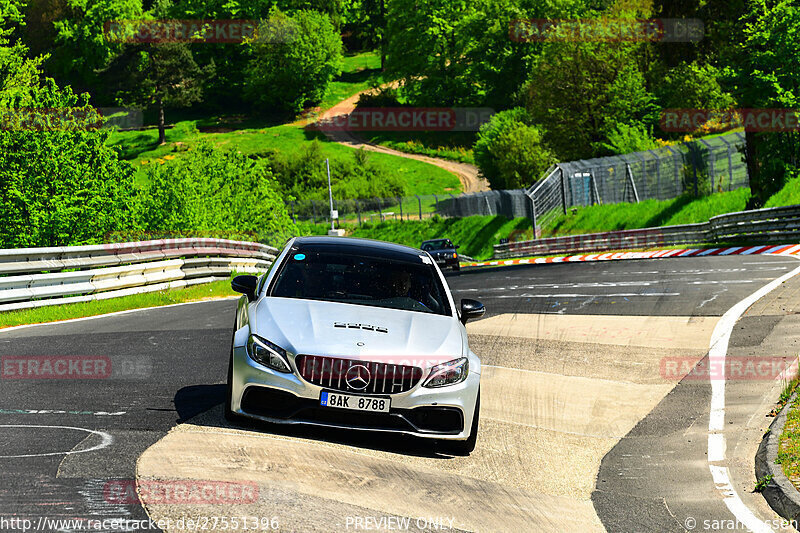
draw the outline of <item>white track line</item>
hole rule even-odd
[[[22,428],[26,429],[31,428],[62,429],[80,431],[99,436],[102,439],[100,443],[90,448],[77,450],[72,450],[61,452],[55,452],[31,454],[9,455],[1,455],[0,459],[13,458],[25,458],[64,455],[69,455],[90,452],[105,448],[113,443],[113,437],[106,432],[77,427],[67,426],[26,425],[18,425],[0,425],[0,428]]]
[[[709,379],[712,388],[708,434],[708,461],[711,474],[717,489],[722,496],[725,504],[739,522],[746,526],[751,531],[758,533],[773,532],[772,528],[762,521],[744,504],[731,482],[728,467],[724,466],[726,447],[724,432],[725,400],[725,362],[732,330],[738,320],[750,306],[789,279],[800,273],[800,266],[792,271],[774,280],[732,307],[721,317],[712,334],[709,352],[709,367],[722,369],[723,377],[715,379],[712,372]]]
[[[155,310],[211,302],[238,299],[238,296],[224,297],[171,304],[160,306],[145,307],[126,310],[78,318],[22,325],[0,328],[0,335],[9,332],[28,328],[44,326],[50,326],[98,319],[115,316],[123,315],[145,311]]]

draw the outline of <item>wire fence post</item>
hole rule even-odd
[[[635,183],[632,171],[630,164],[626,163],[626,173],[631,183],[636,203],[639,203],[640,201],[637,189]]]
[[[648,151],[654,158],[656,166],[656,194],[658,199],[662,198],[660,183],[661,183],[661,159],[658,154],[654,149]]]
[[[316,224],[316,203],[312,200],[311,199],[312,211],[312,223],[315,224]]]
[[[674,172],[675,176],[675,195],[676,197],[683,193],[684,191],[681,178],[678,160],[680,158],[681,152],[671,146],[667,145],[666,147],[670,153],[673,163]]]
[[[599,194],[595,177],[595,170],[597,169],[591,169],[589,172],[591,181],[593,186],[594,196],[594,200],[595,200],[597,204],[601,204],[602,202]]]
[[[561,180],[561,191],[563,212],[566,216],[567,213],[567,208],[566,191],[565,178],[564,169],[561,167],[559,167]]]
[[[529,198],[531,206],[531,218],[533,233],[533,240],[537,239],[537,223],[536,204],[535,199],[533,195],[528,195],[526,192],[526,196]]]
[[[705,145],[708,151],[707,160],[709,165],[707,165],[710,183],[710,193],[713,193],[715,188],[715,174],[714,153],[713,148],[707,141],[703,139],[698,140]]]
[[[696,150],[691,149],[691,143],[688,145],[690,146],[689,150],[690,160],[692,167],[693,178],[694,188],[694,196],[698,198],[698,186],[697,165],[696,156],[697,158]]]
[[[435,208],[434,210],[437,214],[439,210],[439,200],[437,195],[435,194],[433,194],[435,201]]]
[[[402,198],[399,196],[395,197],[397,198],[399,206],[400,216],[401,222],[403,219],[403,211]]]
[[[422,216],[423,216],[421,200],[420,196],[415,194],[416,198],[418,199],[419,213],[419,220],[422,220]]]
[[[729,184],[729,188],[728,190],[730,193],[734,177],[733,176],[732,150],[731,144],[725,139],[725,136],[719,136],[720,140],[726,145],[727,152],[728,168]]]
[[[359,226],[362,224],[361,212],[360,207],[358,200],[355,200],[355,204],[356,208],[358,222]]]
[[[384,220],[384,216],[382,212],[381,206],[381,202],[379,198],[375,197],[375,199],[377,203],[377,209],[379,212],[379,220],[382,222]]]

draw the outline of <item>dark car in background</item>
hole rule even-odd
[[[450,240],[446,239],[437,239],[424,241],[420,248],[424,251],[428,252],[441,268],[448,267],[455,271],[460,271],[460,266],[459,257],[457,252],[458,246],[453,244]]]

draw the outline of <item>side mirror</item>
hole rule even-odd
[[[464,324],[466,324],[468,320],[476,319],[482,317],[485,313],[485,308],[483,304],[477,300],[467,299],[461,299],[461,312],[460,321]]]
[[[453,248],[456,249],[460,248],[460,245],[454,245]]]
[[[256,292],[258,281],[257,276],[251,275],[240,275],[233,278],[231,282],[231,288],[235,291],[243,294],[247,296],[249,301],[253,302],[256,298]]]

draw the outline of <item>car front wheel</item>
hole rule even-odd
[[[226,395],[224,410],[224,415],[226,420],[233,423],[240,422],[244,419],[232,411],[233,379],[233,355],[234,343],[232,338],[231,349],[227,378]]]

